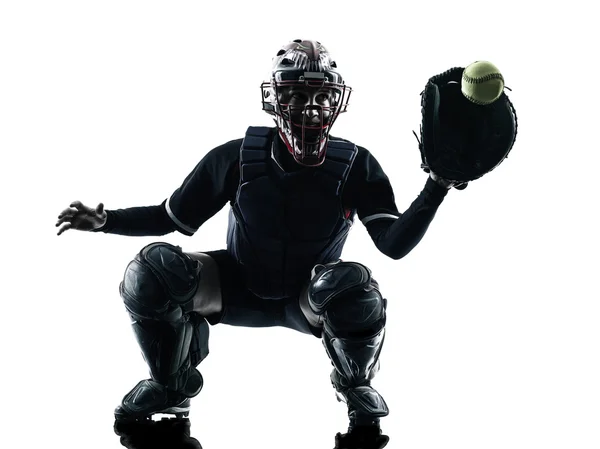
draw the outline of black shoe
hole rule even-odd
[[[382,449],[389,443],[389,437],[383,434],[378,426],[358,426],[349,429],[349,432],[344,434],[338,433],[335,438],[336,445],[334,449]]]
[[[147,379],[139,382],[123,399],[121,405],[116,408],[114,413],[116,420],[135,420],[147,418],[154,414],[174,414],[178,419],[189,416],[190,402],[190,398],[182,393],[169,390],[163,386],[151,380]]]
[[[120,441],[123,446],[129,449],[203,449],[198,440],[190,436],[190,429],[191,425],[189,419],[170,419],[164,418],[159,421],[148,420],[140,421],[115,421],[113,428],[116,434],[120,437]]]

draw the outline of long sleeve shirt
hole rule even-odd
[[[216,214],[228,203],[233,204],[239,184],[239,155],[242,139],[237,139],[216,147],[204,156],[171,196],[158,205],[111,210],[107,210],[107,223],[96,231],[133,236],[160,236],[176,231],[189,236],[193,235],[201,225]],[[448,190],[429,178],[421,192],[407,209],[401,213],[396,206],[393,189],[387,176],[376,159],[366,148],[358,146],[358,152],[347,179],[342,196],[342,204],[347,209],[355,212],[365,226],[375,245],[384,254],[396,260],[405,256],[420,242],[434,217]],[[287,170],[303,169],[293,159],[278,136],[273,144],[277,162]]]

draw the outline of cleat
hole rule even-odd
[[[190,398],[180,393],[168,390],[163,386],[151,380],[143,380],[136,385],[123,399],[122,403],[115,410],[114,414],[116,420],[123,421],[137,421],[147,419],[151,419],[151,416],[157,414],[171,414],[181,418],[189,415],[190,403]]]
[[[389,437],[383,434],[378,426],[358,426],[354,428],[350,428],[348,433],[342,434],[337,432],[335,439],[335,445],[334,449],[382,449],[388,445]]]

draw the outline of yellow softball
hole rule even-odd
[[[465,68],[463,72],[461,83],[461,89],[463,94],[467,99],[476,104],[483,105],[491,104],[501,96],[504,88],[504,81],[503,76],[495,65],[487,61],[476,61]]]

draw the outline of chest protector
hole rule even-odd
[[[310,272],[314,265],[327,263],[339,259],[356,211],[345,211],[342,202],[343,189],[358,150],[354,144],[341,141],[329,141],[324,163],[317,167],[304,168],[292,173],[284,172],[272,158],[272,141],[276,129],[265,127],[249,127],[240,151],[240,184],[230,212],[227,245],[228,250],[243,267],[247,287],[258,296],[274,299],[297,295],[310,277]]]

